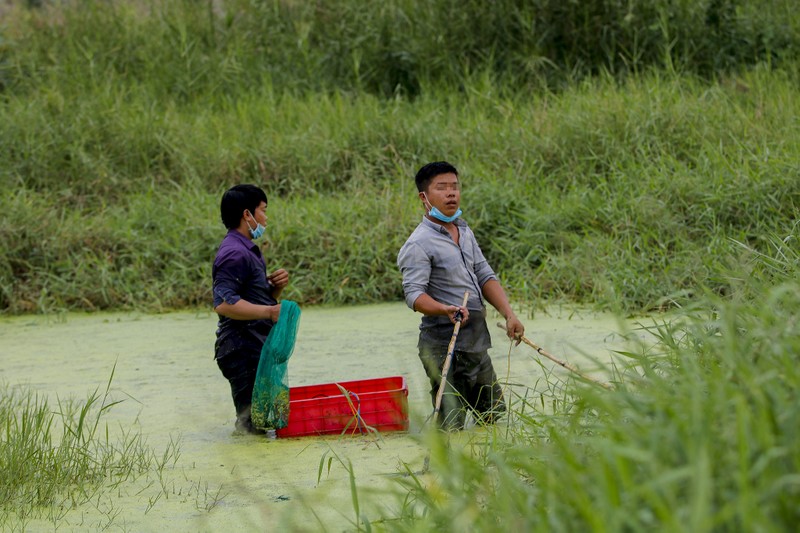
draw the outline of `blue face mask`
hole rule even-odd
[[[462,211],[459,207],[453,216],[447,216],[442,213],[439,209],[431,205],[428,200],[428,204],[431,206],[428,214],[433,217],[442,222],[447,223],[452,222],[461,216]],[[425,198],[427,202],[427,197],[425,194]]]
[[[257,222],[257,225],[255,229],[251,228],[249,223],[248,221],[247,225],[252,238],[254,239],[258,239],[263,236],[263,235],[265,231],[265,227],[261,224]]]
[[[250,233],[253,239],[258,239],[263,236],[265,229],[265,227],[259,223],[258,223],[256,228],[254,229],[250,229]]]
[[[448,217],[435,207],[432,207],[429,213],[431,216],[443,222],[448,223],[452,222],[458,218],[462,214],[462,210],[459,208],[454,215]]]

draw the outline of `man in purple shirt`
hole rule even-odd
[[[263,190],[253,185],[235,185],[224,193],[221,202],[221,218],[228,231],[220,245],[212,267],[214,309],[219,316],[215,347],[215,359],[224,377],[228,379],[236,412],[236,433],[259,433],[251,422],[250,412],[254,383],[263,344],[270,330],[278,319],[281,305],[277,301],[288,282],[290,275],[282,268],[267,275],[266,265],[259,248],[253,241],[263,236],[266,223],[267,196]]]
[[[485,301],[489,302],[505,318],[507,336],[518,341],[524,333],[524,327],[512,310],[506,295],[495,274],[485,258],[469,226],[460,217],[460,187],[457,169],[445,161],[426,164],[415,176],[419,197],[427,213],[399,251],[397,262],[403,277],[403,287],[407,306],[422,314],[418,346],[419,355],[431,383],[431,396],[434,407],[448,346],[458,312],[463,317],[439,413],[439,424],[448,429],[464,428],[467,410],[473,411],[480,423],[493,423],[506,409],[488,351],[491,341],[485,318]],[[461,306],[465,291],[470,293],[466,308]]]

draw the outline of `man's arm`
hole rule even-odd
[[[484,283],[482,287],[482,292],[485,299],[491,303],[506,320],[506,328],[507,336],[511,339],[515,339],[519,345],[524,332],[524,326],[516,316],[513,311],[504,290],[499,282],[493,278]]]
[[[456,320],[455,316],[460,310],[462,324],[468,320],[469,313],[467,308],[460,306],[443,304],[435,300],[426,293],[422,293],[414,302],[413,309],[427,316],[442,316],[447,315],[451,322],[455,324]]]
[[[277,322],[279,316],[281,305],[279,304],[271,306],[254,304],[241,299],[234,304],[229,304],[224,301],[213,309],[220,315],[236,320],[251,320],[268,319]]]

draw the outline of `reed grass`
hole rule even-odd
[[[199,2],[5,2],[0,8],[0,313],[49,312],[74,309],[136,309],[154,311],[210,304],[210,264],[223,231],[216,211],[221,193],[235,182],[257,182],[270,194],[267,263],[292,272],[286,297],[302,303],[346,304],[401,299],[395,253],[421,215],[411,178],[418,166],[432,159],[449,159],[462,170],[464,213],[513,298],[534,306],[562,299],[628,312],[672,308],[675,319],[647,326],[659,343],[630,348],[629,365],[614,369],[615,391],[579,386],[550,375],[530,388],[511,388],[509,424],[475,438],[463,451],[432,435],[433,484],[412,474],[398,495],[397,520],[374,525],[403,531],[450,530],[786,530],[798,523],[797,437],[797,226],[800,191],[797,99],[800,20],[793,2],[728,0],[631,2],[497,1],[267,2],[217,1]],[[57,528],[59,512],[90,496],[104,480],[122,480],[168,463],[178,450],[154,458],[136,434],[124,434],[119,444],[97,430],[108,396],[94,394],[83,404],[59,403],[55,412],[36,394],[2,393],[3,504],[20,524],[43,511]],[[371,529],[349,465],[356,528]],[[210,505],[197,484],[197,509]]]
[[[768,253],[748,249],[747,279],[732,296],[722,298],[709,292],[674,314],[643,325],[658,342],[643,343],[621,354],[631,361],[614,372],[616,387],[611,391],[587,384],[544,381],[530,388],[512,388],[508,425],[469,436],[466,444],[448,446],[446,435],[432,435],[434,478],[424,479],[414,476],[403,481],[396,495],[397,521],[379,521],[393,531],[490,531],[514,529],[529,531],[756,531],[787,531],[800,519],[797,445],[799,414],[796,391],[800,377],[796,363],[800,302],[797,281],[798,266],[797,225],[771,238],[775,247]],[[735,264],[730,272],[741,275],[743,266]]]
[[[210,263],[223,232],[216,211],[222,191],[238,181],[263,185],[272,200],[268,261],[289,269],[294,278],[286,295],[302,303],[352,304],[397,299],[401,296],[393,255],[420,216],[410,176],[430,159],[450,159],[462,170],[465,211],[491,262],[516,300],[535,302],[563,299],[626,311],[670,307],[695,294],[698,284],[722,294],[731,290],[719,272],[729,237],[750,245],[795,218],[798,195],[797,62],[798,17],[788,2],[585,2],[567,6],[544,0],[527,4],[403,0],[366,6],[347,0],[324,3],[227,1],[191,2],[6,3],[0,34],[0,223],[0,313],[106,309],[160,310],[209,305]]]
[[[796,85],[797,73],[762,68],[710,84],[698,79],[652,73],[621,84],[604,77],[555,94],[501,96],[490,80],[468,87],[465,96],[439,90],[411,101],[332,95],[272,95],[266,89],[227,106],[180,106],[162,114],[147,111],[144,99],[131,98],[123,115],[65,105],[63,114],[50,116],[47,107],[11,97],[0,109],[0,138],[15,159],[4,166],[0,264],[0,307],[5,313],[44,312],[71,309],[138,309],[152,311],[207,305],[210,301],[210,264],[224,231],[217,212],[222,191],[235,182],[259,182],[270,196],[267,260],[271,268],[286,267],[293,276],[286,296],[302,303],[350,304],[400,299],[395,253],[422,215],[411,178],[423,161],[445,158],[457,164],[462,174],[464,211],[490,261],[515,299],[533,303],[558,300],[575,301],[627,312],[671,307],[695,296],[700,285],[723,295],[732,289],[720,269],[742,251],[727,246],[729,237],[758,248],[768,245],[764,236],[796,219],[800,191]],[[52,136],[53,120],[65,132]],[[157,146],[148,154],[136,147]]]
[[[104,391],[94,390],[84,402],[58,399],[54,408],[46,398],[31,390],[4,385],[0,395],[0,513],[0,529],[23,530],[33,520],[44,520],[57,529],[63,518],[71,510],[94,500],[101,501],[99,496],[142,476],[157,475],[174,466],[180,454],[179,443],[173,439],[160,455],[148,445],[140,433],[130,430],[112,431],[100,420],[119,401],[112,401],[109,394],[113,372]],[[155,504],[161,493],[157,493],[151,499],[148,510]],[[112,508],[106,517],[110,526],[114,517]]]
[[[712,76],[720,70],[766,61],[776,65],[797,57],[800,20],[789,0],[616,1],[600,0],[568,4],[555,0],[477,2],[397,0],[368,5],[352,0],[306,2],[223,0],[162,2],[151,0],[80,3],[39,1],[40,9],[25,9],[23,2],[12,2],[7,17],[17,23],[6,28],[8,47],[5,85],[23,91],[47,81],[58,87],[60,81],[79,91],[94,88],[112,78],[125,78],[163,101],[191,102],[208,93],[219,99],[239,94],[242,88],[267,83],[299,91],[341,89],[391,97],[398,94],[416,97],[428,83],[457,86],[466,78],[488,74],[516,87],[558,87],[605,71],[622,76],[655,66]]]

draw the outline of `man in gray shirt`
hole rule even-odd
[[[502,394],[488,351],[491,341],[485,318],[485,301],[489,302],[505,319],[508,338],[519,340],[524,333],[524,327],[512,310],[506,295],[495,274],[485,258],[470,228],[460,217],[460,187],[457,169],[446,161],[428,163],[418,171],[415,178],[419,197],[427,213],[399,251],[397,262],[402,274],[405,299],[410,308],[423,314],[418,345],[419,355],[431,383],[431,396],[434,407],[446,354],[458,312],[463,317],[439,412],[439,424],[446,429],[463,429],[467,410],[472,411],[479,423],[493,423],[505,410]],[[468,291],[469,297],[466,307],[461,306],[463,295]]]

